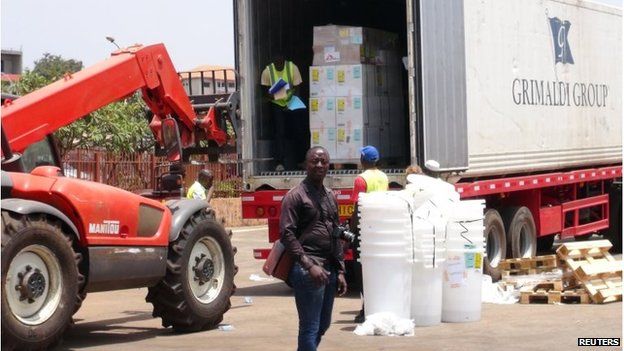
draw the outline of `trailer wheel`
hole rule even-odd
[[[523,206],[524,207],[513,207],[505,210],[503,216],[507,236],[508,248],[508,254],[510,254],[512,258],[533,257],[536,255],[536,226],[532,215],[529,209]]]
[[[234,251],[228,234],[223,226],[205,212],[201,211],[193,215],[184,226],[177,240],[169,244],[169,248],[166,277],[154,287],[149,288],[146,300],[154,305],[153,316],[162,318],[162,326],[167,327],[172,326],[176,332],[192,332],[212,328],[219,324],[223,319],[223,314],[231,308],[230,297],[235,292],[234,277],[238,269],[234,264]]]
[[[53,346],[59,342],[64,332],[71,323],[71,317],[78,303],[80,282],[84,280],[78,268],[81,258],[81,254],[76,254],[72,247],[72,240],[64,234],[58,221],[51,217],[42,214],[22,215],[3,210],[1,214],[2,228],[1,248],[2,278],[1,326],[2,332],[2,349],[37,350]]]
[[[484,234],[486,241],[486,250],[487,254],[484,258],[484,273],[489,275],[492,277],[492,281],[498,281],[501,277],[501,270],[499,266],[501,260],[505,259],[507,248],[507,243],[504,224],[502,218],[496,209],[490,209],[485,213],[484,224]]]

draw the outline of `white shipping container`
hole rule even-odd
[[[499,1],[467,2],[464,8],[466,65],[467,111],[469,169],[467,174],[489,174],[523,172],[621,161],[622,149],[622,48],[621,11],[589,2],[565,1],[511,1],[502,6]]]
[[[583,0],[519,0],[507,2],[466,0],[462,1],[411,1],[397,8],[396,16],[388,16],[379,22],[364,18],[359,24],[366,26],[380,24],[379,28],[394,28],[391,22],[404,15],[409,25],[400,25],[396,31],[402,41],[400,47],[407,48],[405,64],[409,71],[399,66],[402,85],[391,86],[396,80],[388,80],[388,99],[395,88],[405,97],[403,108],[395,110],[389,99],[390,111],[387,118],[384,100],[379,100],[383,128],[390,120],[391,152],[404,145],[406,155],[397,166],[404,167],[411,163],[422,165],[428,160],[438,160],[442,172],[453,172],[454,180],[477,177],[498,177],[620,164],[622,159],[622,11],[618,9]],[[240,12],[240,72],[242,77],[253,77],[273,50],[248,22],[247,9],[256,14],[261,6],[280,8],[277,4],[269,5],[246,1]],[[249,131],[261,130],[269,119],[255,79],[242,79],[241,84],[241,110]],[[243,133],[243,159],[271,158],[265,147],[259,147],[258,133]],[[278,22],[281,30],[291,30],[291,14],[283,13],[284,19],[277,22],[253,17],[261,28]],[[298,54],[297,62],[310,60],[309,47],[298,41],[286,48]],[[320,17],[315,23],[332,22],[354,23],[342,12]],[[248,175],[256,176],[267,169],[266,163],[252,162],[245,166]],[[277,180],[262,180],[275,187],[284,186]],[[386,8],[385,2],[377,0],[370,2],[381,8]],[[343,178],[338,186],[350,186],[348,178]],[[388,56],[382,53],[376,56],[382,64]],[[395,115],[402,115],[402,121],[393,124]],[[303,14],[306,19],[312,20],[312,14]],[[350,96],[348,90],[341,95]]]

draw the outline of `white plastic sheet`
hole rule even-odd
[[[397,336],[414,336],[414,324],[413,320],[404,318],[399,318],[394,313],[382,312],[366,316],[366,321],[362,324],[357,326],[354,332],[357,335],[362,336],[366,335]]]

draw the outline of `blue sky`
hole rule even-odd
[[[208,64],[234,66],[234,54],[232,0],[188,0],[178,1],[156,0],[1,0],[0,6],[1,18],[1,47],[22,50],[24,67],[32,68],[34,60],[40,59],[45,52],[79,60],[88,66],[107,58],[115,47],[106,40],[106,36],[113,36],[121,47],[136,43],[149,44],[163,42],[167,47],[177,70],[187,70],[199,65]],[[599,2],[622,7],[622,0],[593,0]]]

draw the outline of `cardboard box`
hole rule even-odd
[[[398,35],[393,33],[383,31],[364,27],[358,27],[330,25],[324,26],[315,26],[313,29],[313,46],[336,45],[361,44],[370,46],[374,48],[396,50],[398,47]]]
[[[379,98],[375,96],[365,96],[357,95],[359,96],[339,97],[336,98],[336,123],[351,123],[352,125],[365,126],[379,126],[380,124]]]
[[[332,127],[333,128],[310,128],[310,136],[311,138],[310,143],[311,147],[316,146],[322,146],[327,149],[331,159],[333,159],[337,153],[336,146],[336,128]]]
[[[310,128],[335,128],[336,120],[336,97],[319,97],[317,98],[310,98],[309,103],[309,117]]]
[[[336,96],[336,66],[310,66],[309,75],[310,97],[329,97]]]
[[[375,89],[376,84],[374,72],[375,72],[375,66],[371,65],[359,65],[340,65],[336,66],[336,96],[375,95],[376,87]]]
[[[359,149],[363,146],[364,138],[362,126],[349,124],[350,123],[343,123],[341,124],[337,124],[336,133],[336,157],[334,158],[334,162],[343,163],[359,163]]]
[[[357,44],[349,44],[347,45],[336,45],[314,46],[313,49],[313,60],[312,65],[318,66],[344,64],[374,63],[374,55],[369,53],[366,46]]]

